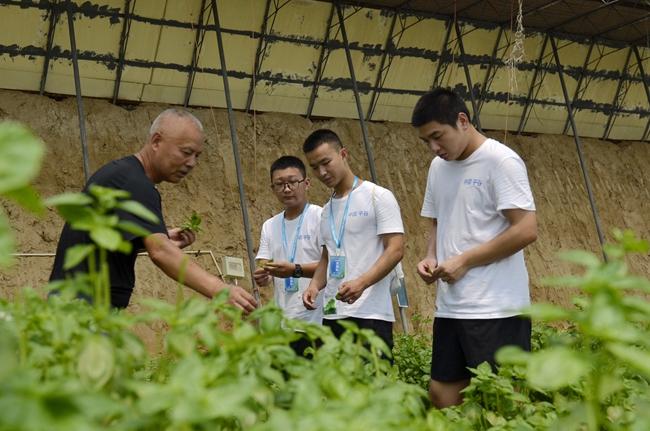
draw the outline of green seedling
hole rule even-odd
[[[335,298],[331,298],[324,307],[322,312],[326,315],[336,314],[337,310],[336,309]]]
[[[202,229],[200,226],[202,221],[201,217],[195,212],[197,211],[193,211],[192,214],[186,222],[181,226],[183,230],[187,230],[191,231],[195,233],[199,233]]]

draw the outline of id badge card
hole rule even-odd
[[[285,292],[297,292],[298,290],[298,279],[291,277],[284,279],[284,284]]]
[[[338,250],[333,256],[330,256],[329,265],[329,274],[331,278],[342,279],[345,277],[346,258],[342,251]]]

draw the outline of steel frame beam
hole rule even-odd
[[[306,113],[306,118],[311,118],[314,106],[323,72],[331,51],[326,48],[331,30],[333,18],[336,6],[332,4],[326,26],[326,30],[319,56],[319,58],[310,96]]]
[[[83,165],[84,177],[86,182],[88,181],[90,174],[88,148],[85,124],[85,118],[82,95],[80,80],[77,51],[74,24],[74,18],[72,9],[71,0],[67,0],[67,16],[70,41],[70,47],[72,59],[76,98],[82,150]]]
[[[399,11],[395,11],[392,18],[387,39],[384,47],[384,51],[380,60],[380,64],[375,83],[366,115],[366,120],[370,121],[375,109],[378,98],[378,90],[382,82],[384,71],[384,67],[387,56],[394,46],[393,41],[393,34],[396,22],[397,22]],[[391,63],[390,61],[388,66],[389,68]]]
[[[273,0],[267,0],[265,5],[264,18],[262,23],[261,34],[256,51],[253,70],[253,76],[250,82],[245,108],[245,112],[249,112],[252,103],[256,82],[255,77],[259,74],[260,68],[260,59],[262,51],[266,51],[267,42],[265,38],[267,30],[267,26],[269,18],[269,13],[271,2]]]
[[[550,39],[552,50],[555,60],[566,106],[569,116],[580,165],[587,192],[598,237],[605,262],[607,262],[607,256],[604,251],[604,244],[605,242],[600,219],[592,188],[588,169],[584,160],[582,145],[573,115],[572,103],[569,99],[567,88],[565,83],[563,70],[555,42],[553,37],[547,34],[548,38]]]
[[[615,117],[618,113],[625,97],[626,96],[621,97],[621,92],[631,57],[633,49],[630,47],[628,51],[624,65],[620,75],[616,90],[612,104],[611,102],[612,107],[607,122],[605,126],[604,131],[602,138],[604,140],[608,139],[610,133],[615,121]]]
[[[457,20],[454,23],[458,45],[460,52],[461,61],[463,66],[464,71],[469,94],[472,106],[473,112],[474,123],[478,130],[482,133],[482,129],[480,121],[480,118],[474,94],[474,91],[468,66],[465,60],[465,52],[460,27]]]
[[[480,113],[484,104],[488,89],[496,74],[497,67],[494,74],[492,72],[498,51],[501,39],[504,32],[504,27],[501,26],[497,35],[496,41],[494,46],[492,52],[490,60],[480,91],[477,109],[477,113],[481,114]]]
[[[447,51],[447,47],[451,31],[454,24],[450,18],[445,21],[447,28],[444,38],[442,46],[440,51],[440,55],[437,64],[433,82],[430,89],[432,90],[436,88],[440,85],[440,74],[443,63],[446,63],[445,58],[445,54]]]
[[[234,113],[228,79],[228,74],[224,51],[221,28],[216,0],[211,0],[216,35],[221,67],[222,76],[227,107],[232,147],[235,163],[241,209],[244,226],[252,288],[254,296],[259,306],[260,304],[260,294],[255,282],[254,283],[255,257],[253,251],[253,244],[247,206],[247,201],[244,187],[240,156],[239,151],[238,137],[236,129],[236,121]]]
[[[550,35],[549,33],[546,33],[545,36],[540,53],[537,60],[535,69],[533,74],[533,78],[531,82],[520,120],[519,125],[517,129],[517,134],[521,134],[524,128],[528,116],[529,106],[532,99],[532,95],[536,84],[537,76],[539,73],[546,48]]]
[[[634,52],[636,59],[638,67],[642,80],[644,88],[649,105],[650,105],[650,85],[644,69],[643,66],[643,61],[637,47],[633,46],[632,48]],[[649,118],[642,136],[640,140],[644,141],[648,139],[648,134],[650,130],[650,118]]]
[[[616,31],[645,20],[649,18],[650,17],[650,13],[646,13],[645,15],[641,17],[625,23],[604,29],[603,31],[599,32],[599,35],[604,35],[608,33]]]
[[[188,74],[188,77],[184,99],[183,107],[188,107],[191,96],[194,81],[196,74],[196,67],[198,63],[201,49],[205,34],[204,23],[204,15],[206,7],[206,0],[201,0],[199,15],[193,48],[191,64],[191,69]]]
[[[593,38],[590,44],[588,50],[583,66],[580,70],[579,76],[575,91],[572,100],[572,109],[574,109],[571,113],[571,115],[575,116],[575,112],[575,108],[573,108],[573,104],[576,100],[580,100],[581,89],[583,80],[584,80],[585,72],[588,67],[592,52],[597,41]],[[566,134],[570,125],[570,115],[568,112],[562,134]],[[585,88],[581,91],[586,91],[587,85]]]
[[[351,55],[345,25],[343,12],[339,2],[337,2],[336,7],[341,33],[343,40],[350,76],[352,82],[355,101],[357,109],[358,117],[360,124],[366,152],[371,176],[373,182],[377,184],[377,177],[372,146],[371,146],[365,122],[358,89]]]
[[[60,13],[56,3],[50,3],[51,5],[48,29],[47,40],[46,45],[44,62],[41,77],[39,88],[39,94],[43,95],[45,91],[46,82],[48,74],[49,69],[49,65],[53,44],[54,36]]]
[[[119,94],[124,63],[127,44],[130,31],[131,21],[130,17],[131,15],[131,11],[130,6],[131,0],[125,0],[123,24],[120,38],[120,42],[118,56],[118,64],[116,70],[116,75],[112,99],[112,103],[116,104]],[[135,6],[135,0],[134,1]]]
[[[549,32],[564,26],[573,22],[584,18],[596,12],[609,7],[617,3],[619,0],[614,0],[607,3],[602,3],[597,7],[581,14],[576,16],[572,16],[572,17],[554,25],[546,29],[545,28],[546,32]]]

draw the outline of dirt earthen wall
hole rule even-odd
[[[579,248],[598,252],[598,241],[573,138],[553,135],[521,136],[508,135],[505,140],[526,162],[537,207],[539,239],[526,250],[533,300],[567,304],[570,300],[571,292],[540,286],[544,276],[565,274],[574,269],[556,259],[559,251]],[[227,116],[224,110],[192,110],[204,123],[209,141],[198,168],[180,185],[160,185],[166,221],[170,227],[179,224],[195,210],[204,218],[204,229],[192,249],[210,249],[219,258],[224,255],[246,257],[244,232]],[[365,179],[370,176],[358,121],[337,119],[313,121],[294,115],[272,113],[253,115],[235,113],[249,214],[256,246],[263,221],[281,209],[270,190],[268,168],[274,159],[285,154],[301,155],[301,143],[312,130],[326,126],[336,131],[350,151],[352,169]],[[404,265],[411,302],[410,314],[432,316],[435,290],[418,279],[413,268],[426,250],[428,221],[419,216],[431,154],[408,124],[370,123],[368,128],[375,155],[379,183],[393,190],[400,204],[406,228],[406,251]],[[644,238],[650,238],[650,144],[637,142],[615,143],[583,138],[584,152],[603,226],[609,238],[613,227],[633,229]],[[47,154],[36,186],[43,196],[80,189],[84,182],[76,105],[74,98],[54,99],[20,92],[0,91],[0,119],[14,119],[27,124],[47,144]],[[108,161],[137,151],[144,141],[150,123],[165,106],[146,104],[128,110],[101,100],[85,99],[85,108],[91,170],[95,170]],[[1,202],[15,230],[19,253],[53,252],[63,222],[51,209],[40,220],[6,202]],[[49,276],[52,259],[44,257],[18,258],[16,265],[0,274],[0,297],[11,299],[22,285],[42,286]],[[174,300],[176,293],[175,283],[159,273],[147,258],[140,258],[137,265],[138,279],[132,308],[137,311],[139,298],[156,297]],[[650,256],[638,256],[629,260],[631,271],[648,276],[650,267]],[[315,179],[310,192],[312,202],[323,204],[329,192]],[[198,262],[210,271],[217,272],[209,256],[199,256]],[[504,132],[490,132],[489,136],[504,141]]]

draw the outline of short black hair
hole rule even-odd
[[[438,88],[423,95],[418,101],[413,111],[411,122],[412,126],[417,127],[421,126],[432,121],[436,121],[437,123],[449,125],[456,128],[459,113],[465,113],[471,123],[471,118],[467,107],[463,99],[453,90],[442,88]]]
[[[331,130],[327,129],[320,129],[311,133],[306,139],[303,145],[303,152],[306,153],[311,152],[322,144],[327,143],[332,144],[338,150],[342,149],[343,145],[340,139],[336,133]]]
[[[306,176],[306,168],[303,162],[300,158],[293,156],[282,156],[273,162],[270,169],[270,174],[272,179],[273,173],[277,170],[281,170],[289,168],[297,168],[301,173],[304,179]]]

